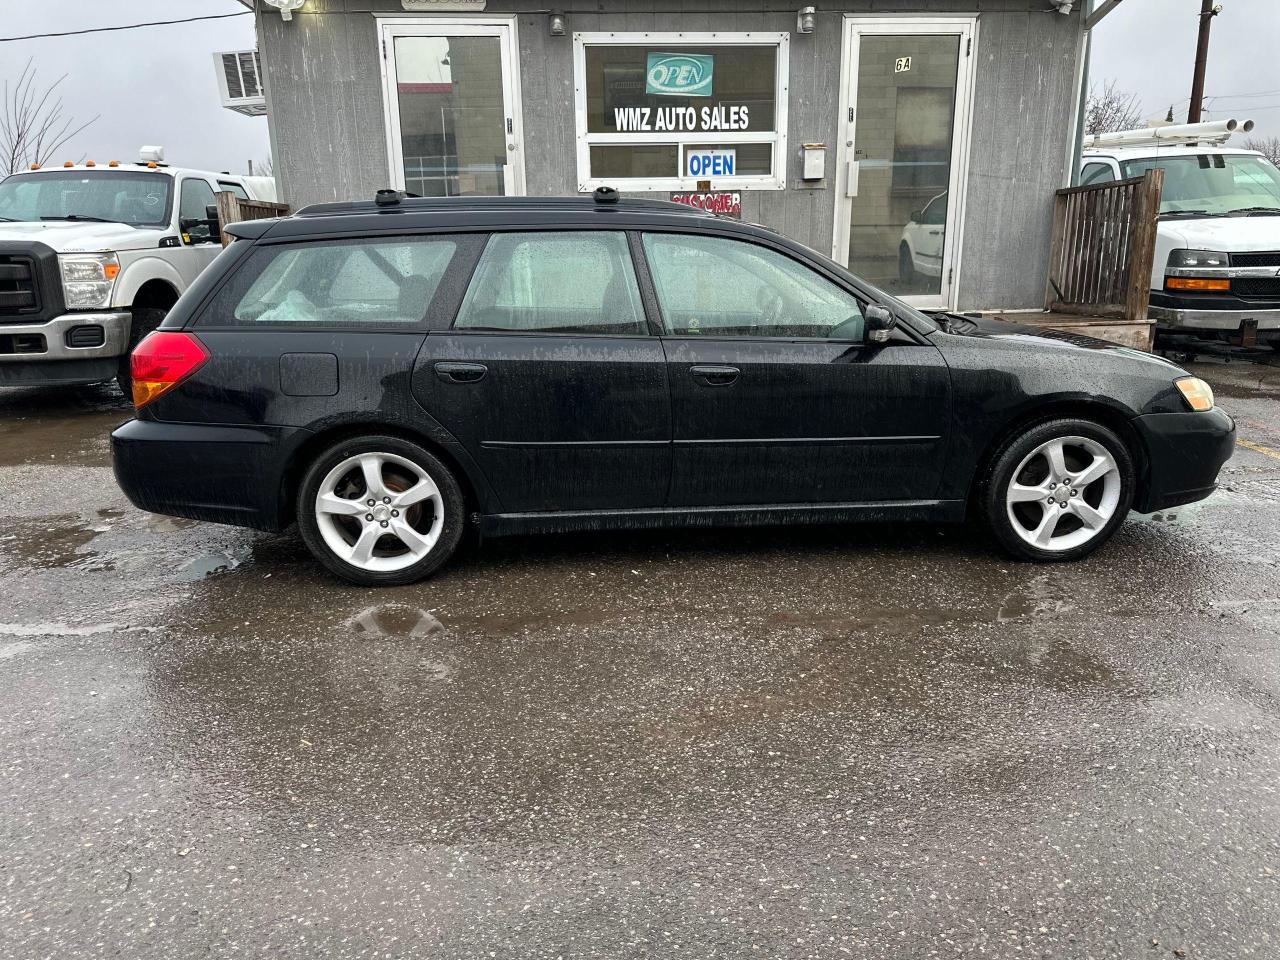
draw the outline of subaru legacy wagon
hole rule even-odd
[[[1233,448],[1235,426],[1203,382],[1163,359],[1079,336],[951,315],[932,319],[856,278],[834,262],[769,230],[662,201],[620,199],[606,188],[586,197],[413,199],[385,190],[374,201],[310,206],[285,219],[232,224],[235,239],[131,356],[135,418],[113,432],[114,472],[130,499],[143,510],[276,531],[296,522],[305,543],[328,570],[360,584],[407,584],[445,564],[470,524],[483,536],[642,527],[814,522],[985,519],[999,545],[1021,559],[1055,562],[1083,557],[1107,540],[1131,509],[1149,512],[1207,497]]]

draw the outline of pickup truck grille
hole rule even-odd
[[[1262,252],[1234,253],[1230,254],[1231,265],[1238,267],[1262,267],[1273,266],[1280,267],[1280,251],[1273,252]]]
[[[0,317],[19,316],[36,312],[39,308],[38,285],[34,261],[29,257],[10,254],[0,254]]]
[[[1249,298],[1280,298],[1280,278],[1263,278],[1234,278],[1231,283],[1231,291],[1238,296]]]

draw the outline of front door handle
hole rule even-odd
[[[447,383],[473,383],[478,382],[484,378],[487,372],[487,368],[484,364],[475,363],[442,361],[434,363],[434,370],[438,378]]]
[[[735,382],[740,374],[740,370],[736,367],[724,365],[694,365],[689,368],[689,372],[695,379],[708,386],[726,386]]]

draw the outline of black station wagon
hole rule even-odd
[[[655,526],[985,518],[999,543],[1019,558],[1044,561],[1078,559],[1104,543],[1132,508],[1146,513],[1206,497],[1233,448],[1235,423],[1216,407],[1208,386],[1165,360],[1086,338],[951,315],[930,318],[856,278],[835,263],[768,230],[666,202],[622,199],[605,188],[592,197],[410,199],[386,190],[373,202],[312,205],[285,219],[234,224],[232,243],[131,356],[136,416],[112,435],[116,477],[132,501],[145,510],[275,531],[296,521],[307,545],[328,569],[359,584],[403,584],[425,577],[446,563],[470,522],[484,535]]]

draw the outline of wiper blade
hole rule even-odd
[[[1229,211],[1228,215],[1241,215],[1245,216],[1268,215],[1273,215],[1280,216],[1280,208],[1275,207],[1253,206],[1251,207],[1238,208]]]
[[[108,223],[117,222],[107,219],[88,215],[68,214],[59,216],[43,216],[39,219],[43,221],[78,221]]]
[[[1195,209],[1191,210],[1172,210],[1161,213],[1159,218],[1164,218],[1186,216],[1210,216],[1215,217],[1226,216],[1222,213],[1213,213],[1204,209]]]

